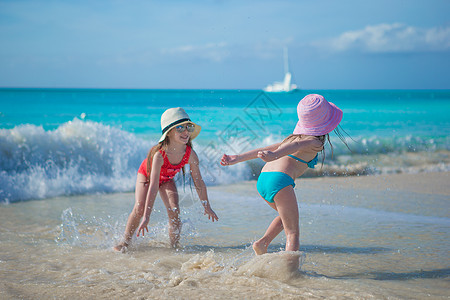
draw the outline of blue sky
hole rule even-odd
[[[130,1],[98,0],[56,1],[0,0],[0,87],[156,88],[231,89],[258,89],[283,78],[283,46],[289,49],[290,69],[298,86],[304,89],[450,89],[450,0],[416,0],[338,1],[334,0],[260,1]]]

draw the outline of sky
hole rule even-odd
[[[181,1],[57,0],[0,0],[0,87],[81,88],[194,89],[259,89],[284,78],[283,49],[288,49],[289,67],[295,83],[302,89],[450,89],[450,0],[379,0],[375,1],[355,0],[288,0],[272,1],[226,0]]]

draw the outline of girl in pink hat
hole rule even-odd
[[[313,168],[317,163],[318,152],[323,151],[326,140],[331,144],[328,133],[336,129],[342,118],[343,111],[332,103],[325,100],[323,96],[315,94],[311,94],[304,97],[299,103],[297,109],[299,120],[292,134],[279,143],[262,148],[249,151],[245,153],[236,155],[228,155],[224,154],[221,160],[221,165],[226,166],[253,159],[259,158],[266,162],[257,181],[257,189],[262,198],[280,214],[272,222],[262,238],[253,243],[253,249],[257,255],[266,253],[269,245],[274,238],[284,229],[286,236],[286,251],[299,251],[299,216],[298,207],[294,190],[295,185],[294,179],[302,175],[309,168]]]
[[[177,247],[180,238],[181,222],[179,215],[179,202],[177,189],[173,179],[177,173],[183,170],[186,164],[190,164],[190,171],[199,197],[204,207],[204,213],[213,222],[219,219],[210,206],[206,188],[199,169],[199,159],[192,147],[191,141],[200,133],[201,127],[191,121],[187,113],[181,107],[167,109],[161,116],[161,123],[162,135],[157,145],[150,149],[147,157],[142,163],[138,171],[135,192],[135,205],[128,219],[123,240],[112,249],[122,252],[128,247],[136,230],[138,236],[148,231],[148,223],[158,191],[167,210],[169,222],[169,236],[172,247]]]

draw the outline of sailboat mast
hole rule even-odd
[[[288,54],[288,50],[287,47],[285,47],[283,48],[284,52],[283,50],[284,54],[283,52],[284,60],[284,72],[285,74],[289,72]]]

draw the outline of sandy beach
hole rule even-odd
[[[165,213],[157,213],[163,208],[158,200],[152,218],[150,236],[136,241],[133,247],[125,254],[114,253],[110,248],[120,237],[133,200],[131,193],[66,197],[15,203],[0,206],[0,299],[104,299],[125,297],[135,299],[268,299],[273,298],[294,299],[316,299],[320,298],[353,299],[448,299],[450,295],[448,291],[450,271],[450,203],[449,172],[374,176],[313,178],[296,180],[296,191],[299,202],[301,227],[301,251],[297,253],[280,252],[284,246],[284,235],[280,235],[269,248],[269,254],[255,256],[250,246],[252,241],[261,236],[275,214],[257,195],[254,181],[208,188],[213,207],[221,219],[212,225],[203,217],[199,204],[188,197],[181,201],[184,222],[182,242],[184,247],[178,251],[168,248]],[[296,271],[289,267],[289,259],[300,259],[300,268]]]

